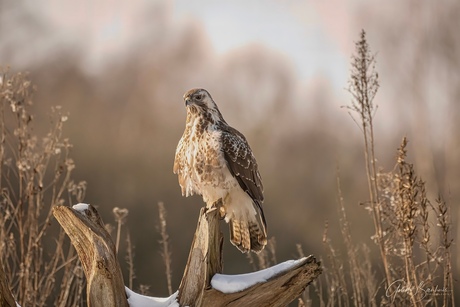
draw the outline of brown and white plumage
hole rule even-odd
[[[192,89],[184,94],[187,111],[186,126],[183,135],[178,144],[176,151],[173,172],[177,174],[183,195],[188,196],[195,194],[201,195],[209,208],[221,198],[225,213],[225,219],[230,227],[230,240],[242,252],[252,251],[257,252],[261,251],[267,243],[266,224],[262,208],[263,196],[263,187],[256,160],[245,137],[238,131],[227,124],[209,93],[203,89]]]

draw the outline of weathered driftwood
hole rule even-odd
[[[17,306],[12,294],[8,285],[9,285],[6,275],[3,268],[3,264],[0,256],[0,307],[15,307]]]
[[[218,206],[212,210],[201,209],[197,227],[193,240],[187,263],[179,289],[178,300],[181,306],[206,306],[201,303],[205,289],[209,287],[211,279],[214,274],[222,272],[222,252],[223,236],[219,229],[219,222],[220,216]]]
[[[312,256],[306,258],[290,269],[275,276],[266,282],[257,284],[240,292],[226,294],[212,288],[210,284],[213,275],[222,272],[222,246],[223,238],[219,228],[219,204],[214,208],[207,211],[204,207],[201,211],[185,271],[179,289],[178,302],[182,306],[284,306],[299,297],[306,287],[321,274],[320,263]]]
[[[222,272],[222,248],[223,238],[219,228],[220,212],[218,203],[215,208],[209,210],[205,208],[201,209],[197,227],[182,280],[179,289],[177,300],[181,306],[284,306],[298,297],[302,292],[321,272],[320,263],[312,256],[308,257],[297,263],[288,270],[284,271],[264,282],[259,283],[239,292],[225,294],[211,287],[211,280],[214,275]],[[114,243],[105,228],[95,208],[91,206],[82,212],[68,207],[60,206],[53,209],[53,214],[69,236],[78,253],[88,281],[88,306],[96,307],[101,306],[128,306],[121,271],[117,260]]]
[[[125,289],[121,270],[117,259],[115,246],[108,232],[105,230],[104,225],[96,209],[89,204],[88,210],[78,211],[69,207],[61,206],[53,208],[53,214],[66,232],[75,248],[81,261],[87,280],[87,300],[88,306],[98,307],[101,306],[127,307],[128,303],[126,299]]]
[[[321,269],[320,264],[313,256],[309,256],[293,267],[289,270],[281,273],[275,276],[266,282],[257,284],[240,292],[225,294],[212,288],[207,288],[204,292],[201,306],[256,306],[261,307],[268,306],[272,307],[285,306],[300,296],[307,286],[321,274]]]

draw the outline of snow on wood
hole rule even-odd
[[[73,209],[78,211],[83,214],[84,214],[85,210],[88,210],[89,209],[89,205],[84,203],[79,203],[77,204],[72,207]]]
[[[178,292],[177,291],[169,297],[163,298],[159,298],[146,296],[138,294],[129,289],[130,288],[125,287],[126,294],[129,306],[132,307],[179,307],[177,300],[177,296]]]
[[[213,288],[223,293],[233,293],[242,291],[256,284],[265,282],[271,278],[281,273],[289,270],[296,265],[301,262],[305,260],[305,258],[297,260],[289,260],[269,268],[255,272],[245,274],[233,275],[215,274],[211,280],[211,284]]]

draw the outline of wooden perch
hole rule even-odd
[[[185,270],[179,289],[178,299],[180,306],[284,306],[299,297],[306,287],[321,274],[322,270],[318,261],[312,256],[307,257],[288,270],[274,276],[266,282],[256,284],[249,288],[239,292],[225,294],[211,287],[211,279],[214,274],[222,272],[222,246],[223,238],[219,228],[219,211],[220,204],[216,204],[216,208],[207,211],[206,208],[202,208]]]
[[[321,274],[322,270],[318,261],[313,256],[309,256],[293,267],[286,271],[282,272],[265,282],[256,284],[249,288],[239,292],[231,293],[226,294],[212,288],[205,289],[201,306],[256,306],[260,307],[267,306],[273,307],[280,306],[285,306],[300,296],[307,286]]]
[[[187,263],[179,289],[178,300],[181,306],[202,306],[201,301],[203,297],[203,292],[210,284],[211,279],[214,274],[222,272],[222,252],[223,236],[219,229],[219,223],[220,217],[219,210],[220,204],[211,210],[201,209],[197,227],[193,240]]]
[[[296,299],[313,280],[321,274],[320,263],[312,256],[307,257],[288,265],[286,269],[277,271],[267,279],[251,284],[242,291],[227,291],[233,293],[224,293],[211,287],[211,282],[216,273],[222,273],[222,256],[223,236],[219,229],[220,215],[220,202],[211,209],[201,208],[197,227],[193,240],[187,263],[177,296],[177,302],[174,294],[163,306],[183,306],[197,307],[202,306],[284,306]],[[53,213],[56,218],[70,238],[76,249],[83,266],[87,280],[87,294],[88,306],[92,307],[107,306],[128,306],[121,270],[118,263],[114,244],[95,208],[89,205],[83,205],[77,210],[69,207],[59,206],[54,208]]]
[[[120,307],[127,307],[128,303],[126,297],[124,284],[121,270],[117,260],[115,246],[108,232],[105,230],[104,225],[96,209],[89,204],[87,209],[78,211],[69,207],[62,206],[58,206],[53,209],[53,214],[66,232],[75,248],[81,261],[87,280],[87,303],[89,307],[109,306]]]

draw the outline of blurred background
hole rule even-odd
[[[297,257],[296,244],[301,244],[306,254],[323,255],[322,234],[327,220],[332,243],[340,246],[342,240],[338,229],[337,176],[339,172],[354,242],[372,245],[373,225],[369,215],[359,203],[368,200],[361,131],[343,106],[350,102],[351,96],[347,91],[351,56],[361,29],[366,30],[369,44],[376,57],[381,87],[375,101],[378,107],[375,119],[376,155],[383,170],[392,170],[397,149],[403,136],[409,139],[409,161],[415,164],[415,170],[427,183],[428,192],[433,200],[439,193],[452,205],[453,235],[457,238],[460,194],[460,24],[460,1],[441,2],[398,1],[385,6],[375,1],[352,0],[314,1],[186,1],[141,0],[129,1],[104,0],[96,1],[18,1],[0,0],[0,66],[11,66],[11,71],[27,71],[37,88],[34,100],[36,130],[39,134],[49,127],[50,106],[59,105],[70,115],[64,131],[74,145],[72,155],[76,164],[74,178],[89,183],[85,201],[96,206],[105,222],[113,224],[112,207],[129,208],[129,214],[123,233],[129,229],[135,248],[136,289],[142,284],[150,285],[150,293],[157,296],[167,296],[165,272],[160,253],[157,202],[165,203],[172,255],[173,289],[178,288],[202,203],[201,197],[182,198],[176,175],[172,171],[175,149],[185,125],[184,92],[193,87],[206,88],[218,104],[227,122],[245,134],[257,158],[265,187],[264,211],[268,222],[269,235],[276,238],[276,257],[279,262]],[[252,270],[247,258],[229,244],[228,230],[224,229],[224,273],[242,273]],[[454,253],[454,274],[458,278],[459,261]]]

